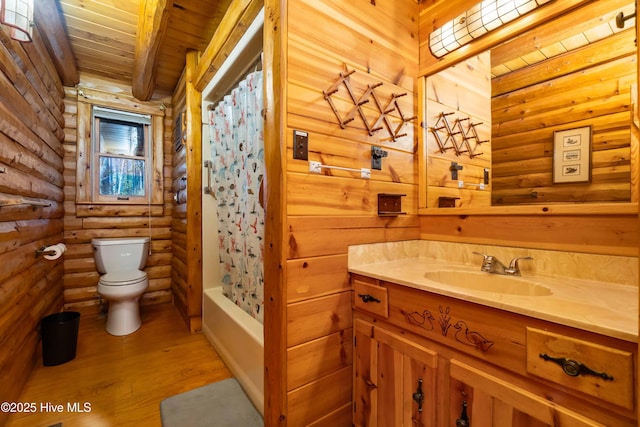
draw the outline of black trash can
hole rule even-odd
[[[41,320],[42,352],[44,366],[52,366],[59,365],[74,359],[76,355],[77,341],[80,317],[80,313],[69,311],[52,314],[45,317]]]

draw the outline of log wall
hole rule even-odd
[[[0,31],[0,266],[0,371],[3,375],[0,390],[0,401],[19,401],[20,393],[34,365],[40,356],[38,325],[42,317],[60,311],[63,305],[63,259],[50,261],[34,256],[36,249],[44,245],[59,243],[63,240],[63,212],[64,194],[63,187],[64,91],[54,65],[35,26],[33,43],[22,44],[11,40],[5,31]],[[24,199],[46,205],[45,207],[22,204],[10,204]],[[8,412],[0,412],[0,426],[7,420]]]
[[[172,257],[171,286],[174,299],[174,304],[178,309],[187,325],[190,325],[187,306],[187,296],[189,289],[186,278],[189,265],[193,257],[187,257],[187,204],[183,202],[179,203],[174,200],[172,211],[171,228]],[[172,153],[172,180],[171,187],[174,192],[183,192],[188,200],[189,194],[187,187],[187,140],[184,144]],[[176,132],[177,125],[183,127],[182,123],[177,123],[176,117],[186,114],[186,84],[183,74],[172,97],[172,101],[174,116],[172,132]]]
[[[586,34],[594,42],[511,71],[494,78],[492,84],[491,116],[493,121],[492,140],[492,205],[567,202],[637,202],[637,196],[631,188],[632,176],[637,177],[637,164],[632,164],[632,152],[630,119],[637,79],[636,66],[635,28],[631,25],[622,31],[611,25],[600,25],[602,21],[614,22],[617,12],[626,6],[633,12],[633,1],[617,0],[600,4],[592,4],[547,23],[491,50],[492,66],[518,60],[520,56],[537,52],[535,45],[546,48],[559,40],[573,40]],[[590,126],[590,182],[553,184],[553,157],[558,147],[554,147],[554,132]],[[599,24],[598,31],[589,29],[587,15]]]
[[[164,120],[163,203],[151,205],[151,215],[148,205],[123,205],[119,204],[89,205],[76,203],[78,128],[78,108],[90,108],[88,102],[116,108],[124,108],[158,114],[161,101],[141,102],[132,98],[130,86],[81,73],[80,89],[66,87],[65,108],[64,167],[64,241],[68,249],[64,257],[64,308],[87,314],[96,314],[107,308],[101,305],[97,292],[99,276],[95,266],[91,239],[101,237],[151,237],[151,253],[144,269],[149,277],[149,287],[140,300],[141,305],[172,302],[171,267],[172,251],[171,244],[172,180],[172,158],[173,148],[170,100],[164,98]],[[78,96],[83,101],[78,103]]]
[[[202,163],[201,146],[201,109],[202,97],[199,91],[193,88],[193,75],[197,67],[197,51],[187,53],[187,65],[173,95],[174,114],[172,128],[175,143],[176,135],[180,136],[181,141],[172,152],[173,173],[171,183],[171,191],[180,196],[173,202],[171,236],[173,256],[172,261],[171,287],[174,298],[174,304],[178,309],[190,331],[199,332],[202,326],[202,223],[201,215],[202,203],[201,189],[202,185],[201,167]]]
[[[417,184],[415,161],[417,124],[415,120],[401,127],[405,135],[393,141],[386,127],[370,136],[360,112],[342,128],[323,92],[329,92],[343,72],[356,71],[348,77],[354,97],[359,100],[371,87],[384,110],[393,94],[407,94],[398,99],[399,110],[408,118],[418,109],[416,88],[418,37],[418,5],[414,0],[362,2],[296,0],[287,2],[286,12],[281,9],[283,30],[282,100],[281,166],[284,172],[282,200],[287,207],[281,213],[283,236],[283,280],[280,285],[266,278],[268,297],[282,299],[281,325],[266,322],[265,343],[272,342],[271,337],[283,333],[281,349],[265,350],[269,355],[267,370],[279,362],[285,367],[279,386],[270,382],[271,394],[284,395],[283,410],[288,426],[318,425],[351,426],[352,338],[351,298],[347,268],[347,247],[353,244],[411,239],[418,237]],[[321,173],[309,173],[309,161],[293,159],[293,130],[308,132],[308,160],[346,168],[371,168],[371,146],[379,146],[389,154],[382,159],[382,170],[371,170],[371,179],[362,179],[359,172],[323,168]],[[380,193],[401,194],[403,216],[379,217],[377,197]],[[341,118],[346,118],[355,105],[343,83],[331,97]],[[363,115],[372,127],[381,113],[371,93],[362,109]],[[394,130],[400,124],[397,110],[388,115]],[[267,187],[274,184],[274,169],[267,169]]]

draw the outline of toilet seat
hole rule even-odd
[[[99,283],[105,286],[116,286],[131,285],[136,284],[142,282],[147,279],[147,273],[143,271],[139,270],[134,270],[130,271],[122,271],[107,273],[101,276]]]

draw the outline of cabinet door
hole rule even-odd
[[[417,338],[409,339],[376,326],[374,330],[374,339],[377,344],[377,419],[379,427],[435,427],[437,398],[436,391],[436,380],[437,354],[425,346]]]
[[[373,338],[373,324],[359,319],[355,319],[354,324],[353,378],[353,423],[355,427],[378,426],[377,417],[377,345]]]
[[[410,339],[363,320],[354,319],[354,352],[353,363],[354,369],[353,424],[357,427],[436,427],[436,380],[437,354],[426,347],[424,340],[418,338]]]
[[[470,427],[538,427],[551,426],[574,427],[594,427],[603,425],[551,402],[526,390],[515,386],[504,380],[488,374],[478,369],[456,360],[451,360],[449,373],[450,377],[450,426],[457,427],[456,420],[460,417],[463,401],[466,403]]]

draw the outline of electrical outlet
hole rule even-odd
[[[294,136],[293,147],[293,158],[301,160],[308,160],[308,133],[298,130],[293,131]]]

